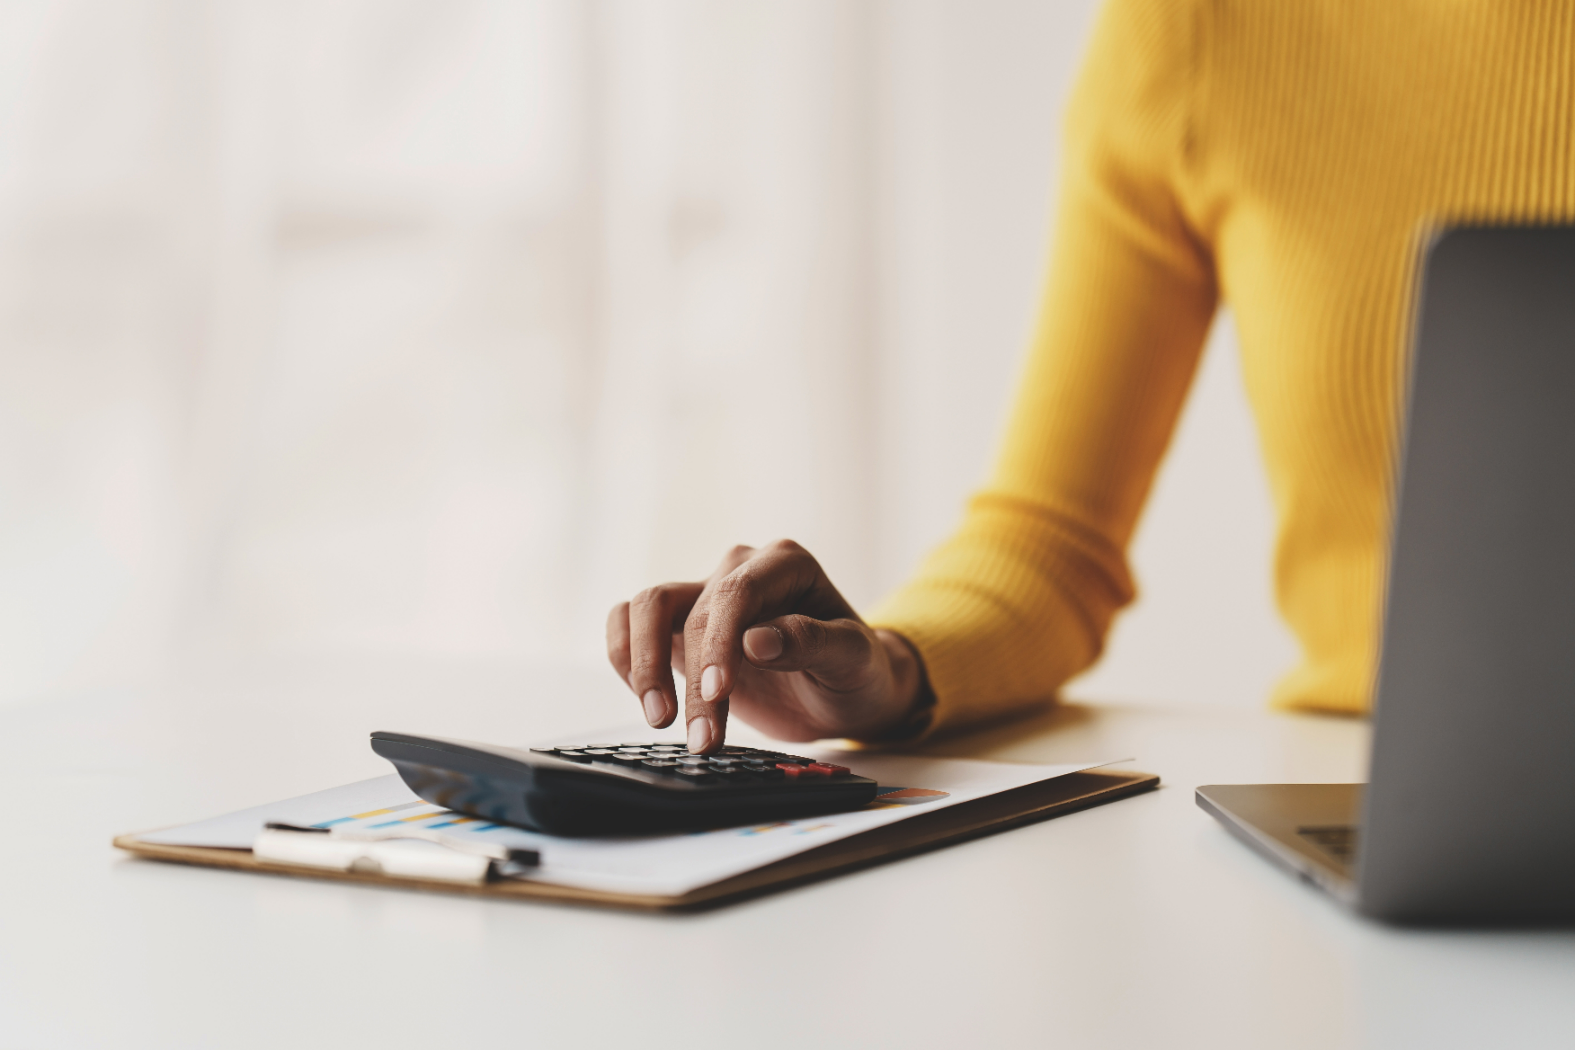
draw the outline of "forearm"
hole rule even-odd
[[[1134,595],[1124,553],[1191,381],[1218,298],[1213,263],[1187,203],[1193,65],[1183,11],[1147,0],[1120,0],[1105,9],[1070,111],[1056,240],[1039,322],[995,471],[956,534],[929,557],[913,580],[869,617],[871,623],[904,636],[921,656],[937,704],[932,728],[958,725],[1052,698],[1063,683],[1096,660],[1115,612]]]

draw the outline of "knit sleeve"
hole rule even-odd
[[[1194,146],[1197,31],[1190,6],[1178,0],[1111,0],[1102,12],[1068,111],[1054,245],[1042,309],[995,469],[985,488],[973,497],[958,531],[924,561],[914,578],[869,615],[870,623],[902,634],[921,654],[937,704],[930,730],[951,729],[1053,698],[1060,686],[1097,659],[1114,613],[1135,595],[1124,553],[1195,370],[1218,299],[1211,258],[1186,221],[1182,189]]]

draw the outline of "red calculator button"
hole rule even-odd
[[[786,775],[788,779],[798,779],[807,776],[814,776],[819,774],[812,773],[809,766],[801,766],[790,763],[778,763],[776,768],[780,770]]]
[[[822,775],[831,776],[846,774],[850,772],[849,768],[844,766],[827,763],[823,763],[817,762],[807,767],[809,770]]]

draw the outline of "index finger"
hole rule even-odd
[[[720,746],[724,735],[727,699],[735,685],[743,655],[743,633],[755,623],[788,612],[803,612],[821,619],[855,615],[827,584],[818,564],[808,552],[792,541],[779,541],[761,549],[729,573],[711,582],[685,625],[687,684],[685,706],[690,751],[705,752]]]

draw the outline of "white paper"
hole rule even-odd
[[[525,879],[586,889],[673,897],[830,842],[922,813],[1109,763],[1043,766],[813,749],[804,753],[851,767],[855,773],[877,780],[884,794],[868,807],[856,811],[719,830],[654,836],[581,839],[553,837],[453,813],[418,799],[394,774],[138,837],[148,843],[248,849],[267,821],[305,826],[362,827],[407,823],[454,837],[540,851],[542,864]]]

